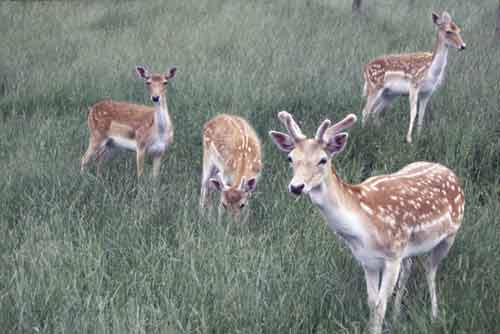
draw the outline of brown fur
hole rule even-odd
[[[127,142],[136,151],[137,169],[138,176],[143,175],[144,155],[150,152],[153,156],[153,175],[158,177],[162,154],[171,143],[173,136],[173,129],[167,107],[165,86],[168,80],[174,77],[176,69],[172,68],[168,74],[150,74],[146,68],[139,66],[136,69],[138,75],[145,81],[150,97],[156,104],[155,108],[148,106],[110,100],[100,101],[91,106],[88,116],[88,126],[90,135],[88,148],[81,160],[81,172],[83,173],[87,165],[95,157],[97,161],[97,173],[100,174],[100,168],[103,161],[111,149],[108,144],[117,139]],[[155,119],[158,116],[158,125]]]
[[[233,211],[238,211],[246,203],[249,191],[246,188],[246,183],[251,179],[256,178],[262,169],[261,154],[261,146],[257,134],[247,121],[241,117],[225,114],[221,114],[206,122],[203,128],[203,143],[204,173],[202,183],[201,206],[204,207],[208,200],[205,187],[211,172],[210,171],[212,164],[219,165],[217,172],[222,176],[222,179],[229,179],[230,183],[227,188],[222,190],[221,201],[222,204]]]

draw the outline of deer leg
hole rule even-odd
[[[438,306],[435,280],[438,267],[441,261],[448,253],[455,239],[455,235],[451,235],[442,241],[433,249],[431,253],[426,260],[425,265],[427,282],[428,284],[431,301],[432,319],[435,320],[438,315]]]
[[[376,101],[375,100],[374,107],[372,112],[374,119],[374,123],[378,126],[380,126],[380,118],[384,111],[394,98],[386,95],[385,94],[381,94],[380,98]]]
[[[418,109],[417,133],[417,135],[420,135],[423,124],[425,112],[426,112],[426,108],[431,96],[430,94],[425,94],[420,96],[418,104],[419,104]]]
[[[396,320],[400,314],[403,295],[406,293],[406,286],[410,275],[412,270],[413,260],[412,258],[407,258],[403,260],[402,265],[399,276],[397,287],[396,295],[394,305],[393,319]]]
[[[397,260],[391,261],[386,262],[382,277],[381,285],[379,291],[376,304],[371,312],[369,329],[371,334],[380,334],[382,331],[383,322],[387,306],[388,299],[392,294],[397,280],[401,265],[401,260]]]
[[[80,171],[82,175],[85,171],[86,167],[91,160],[95,157],[103,143],[103,141],[91,137],[89,140],[89,144],[87,149],[81,160],[81,167]]]
[[[367,288],[367,302],[371,312],[373,311],[376,305],[378,295],[379,291],[380,277],[380,270],[374,270],[364,267],[365,277]]]
[[[370,117],[371,112],[373,108],[373,104],[375,100],[378,93],[379,92],[377,92],[370,95],[367,95],[367,101],[364,108],[363,107],[362,116],[362,125],[364,128],[367,124]]]
[[[200,210],[206,207],[210,207],[212,205],[210,196],[211,190],[209,184],[209,180],[216,172],[216,168],[213,163],[206,158],[204,153],[203,165],[201,185],[200,196]]]
[[[411,144],[412,140],[412,131],[417,113],[418,95],[418,89],[414,87],[413,87],[409,89],[410,111],[410,122],[408,131],[406,137],[406,142]]]
[[[112,148],[107,146],[105,144],[97,155],[96,162],[96,172],[98,176],[100,176],[102,171],[102,167],[104,163],[112,158],[113,154],[113,150]]]
[[[159,176],[161,164],[162,155],[160,154],[155,154],[153,157],[153,177],[155,178]]]
[[[136,160],[137,176],[140,177],[143,175],[144,168],[145,150],[143,147],[138,147],[136,153]]]

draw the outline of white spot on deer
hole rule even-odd
[[[361,207],[367,214],[372,215],[374,214],[373,210],[363,202],[360,202],[360,205]]]

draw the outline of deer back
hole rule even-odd
[[[203,134],[203,142],[205,151],[209,154],[214,154],[224,168],[221,172],[225,175],[231,175],[234,182],[240,182],[242,177],[253,177],[259,173],[262,167],[261,158],[261,149],[260,142],[255,131],[245,119],[236,116],[223,114],[213,118],[204,125]],[[216,152],[211,152],[212,148]]]

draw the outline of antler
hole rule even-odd
[[[329,128],[324,131],[323,136],[330,137],[334,136],[340,132],[353,126],[357,119],[357,117],[353,114],[349,114],[342,120],[329,127]],[[318,130],[319,133],[319,131],[326,121],[325,120]]]
[[[283,124],[284,124],[287,129],[289,133],[296,142],[299,141],[303,140],[306,138],[297,124],[293,118],[292,115],[285,111],[282,111],[278,113],[278,117]]]
[[[316,132],[315,138],[320,142],[323,142],[323,139],[325,132],[331,124],[331,121],[328,119],[322,122],[322,123],[318,128]]]

